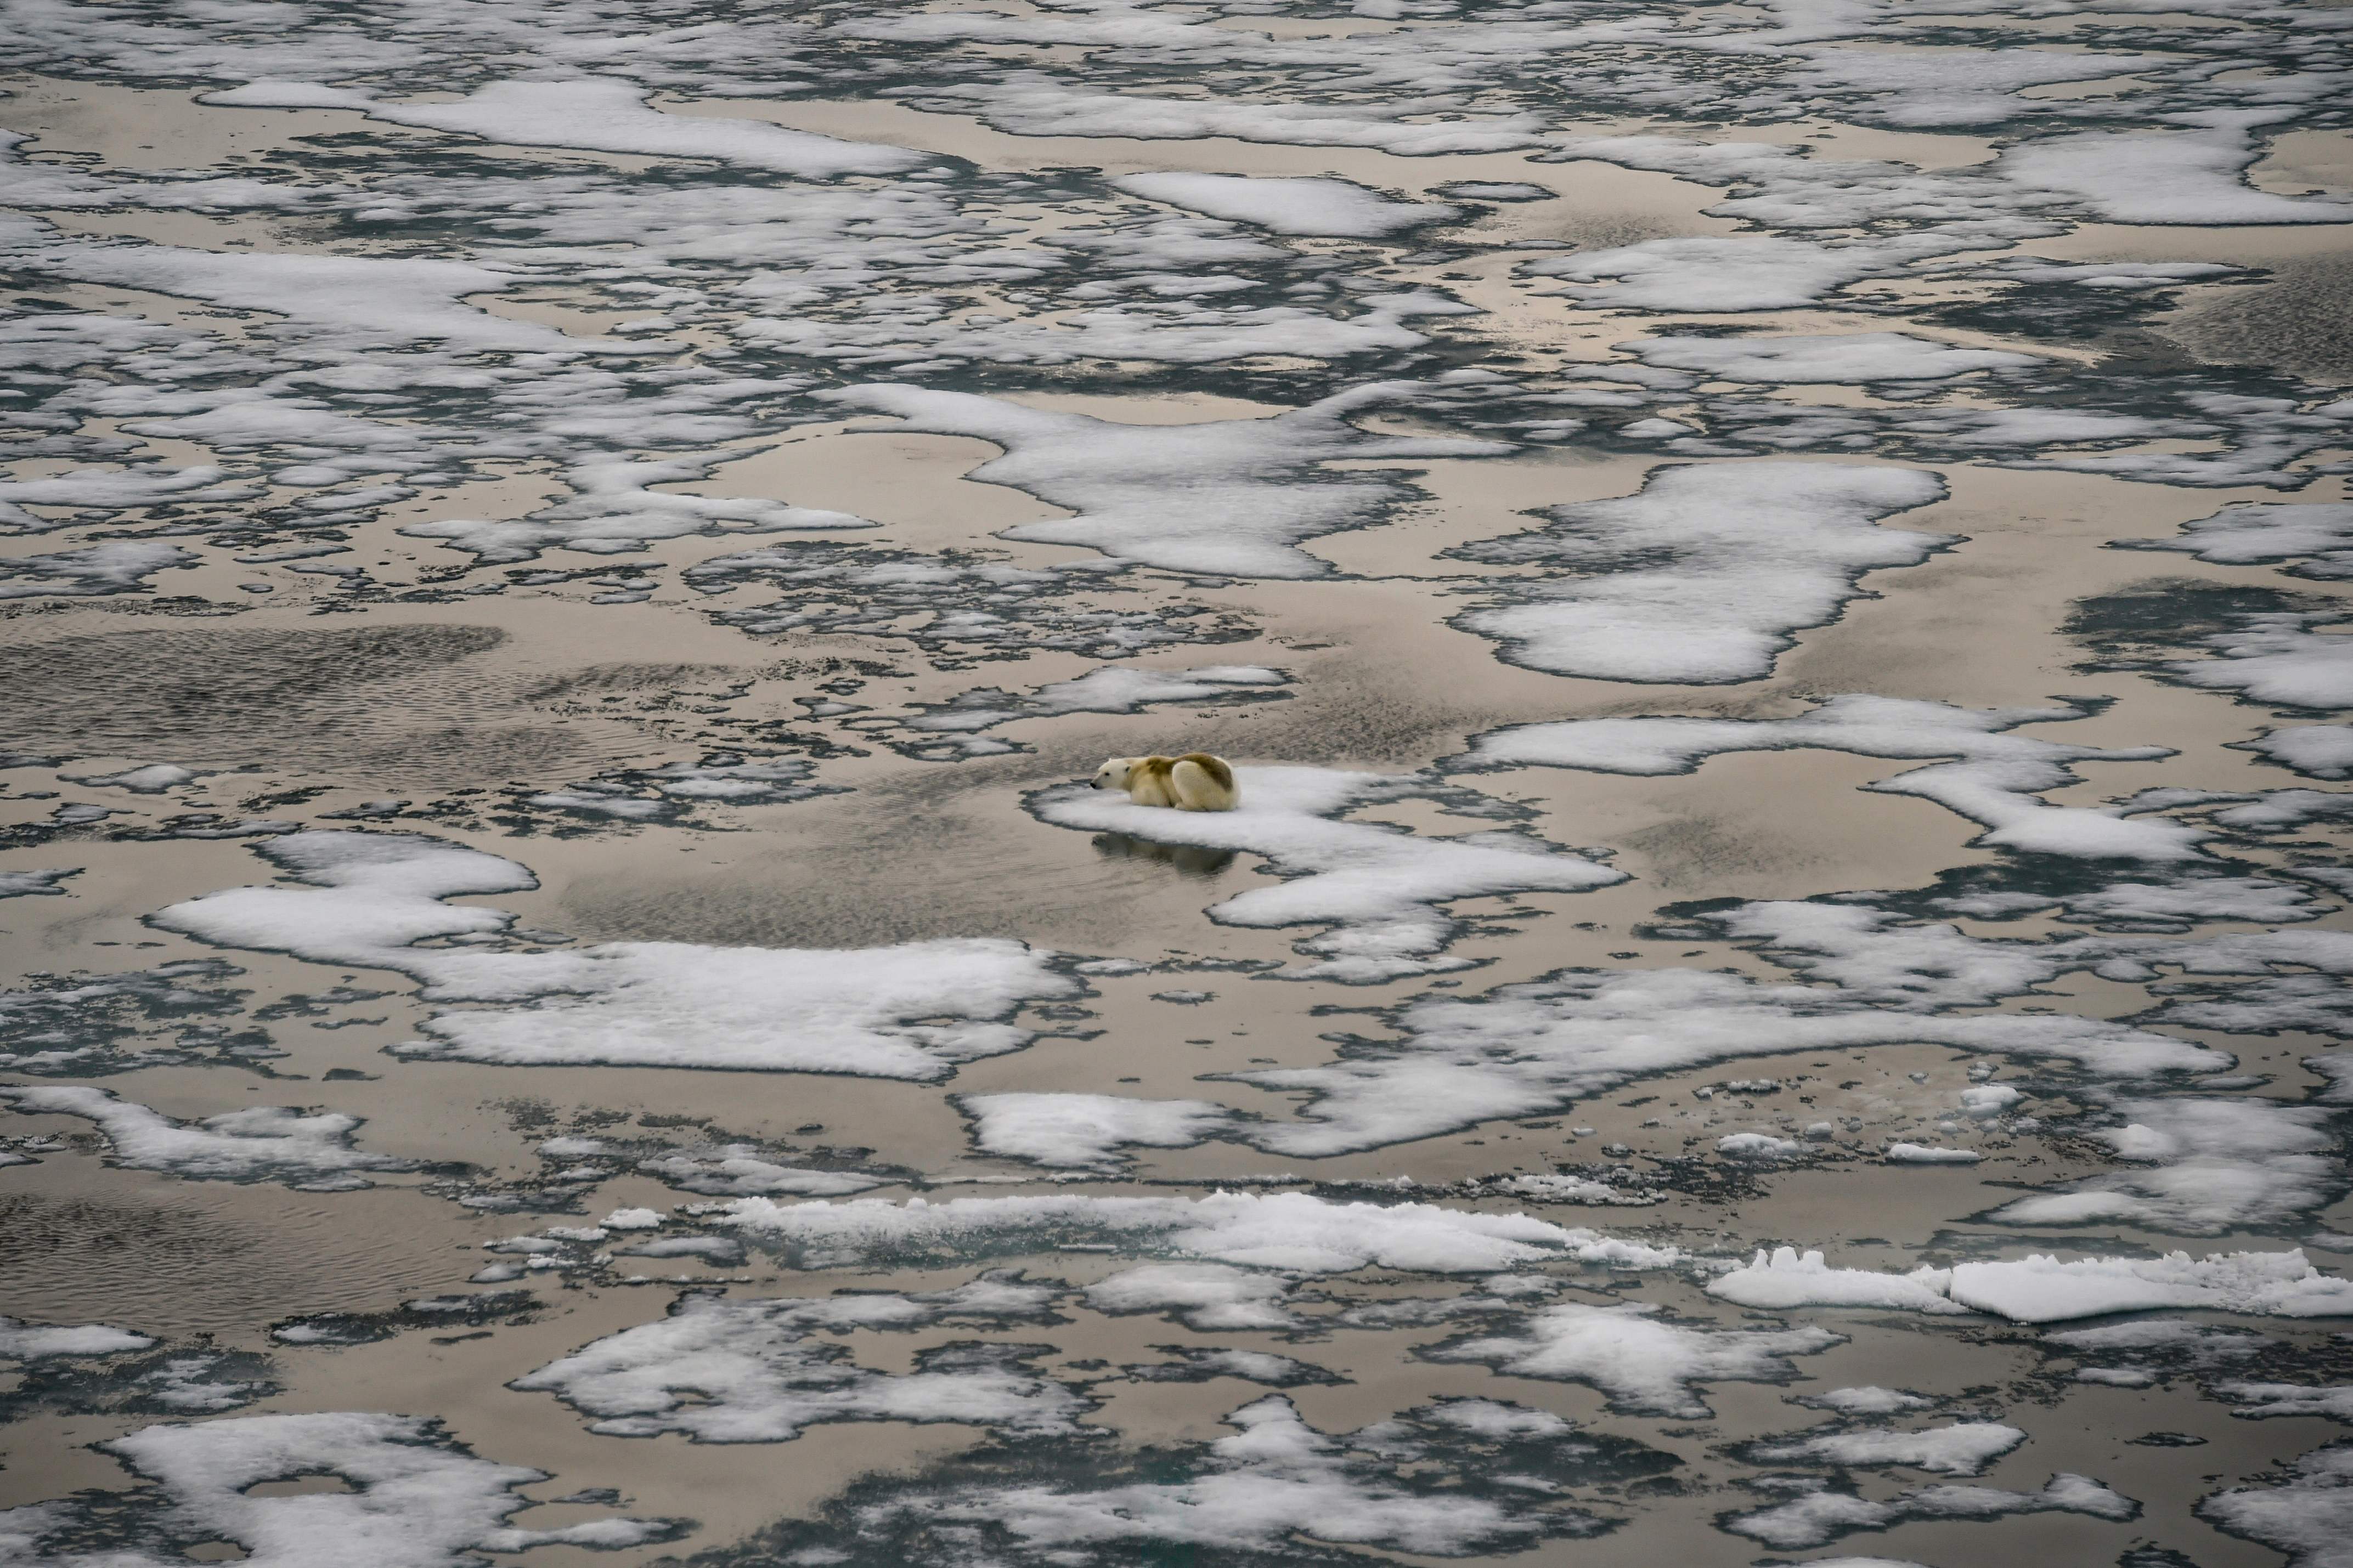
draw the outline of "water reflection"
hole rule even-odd
[[[1163,844],[1121,833],[1103,833],[1094,837],[1092,843],[1098,853],[1109,858],[1150,860],[1170,865],[1185,875],[1209,878],[1220,874],[1229,867],[1235,858],[1234,850],[1189,846]]]

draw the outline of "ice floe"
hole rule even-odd
[[[1118,1445],[1037,1438],[949,1462],[934,1473],[892,1479],[830,1504],[818,1521],[786,1521],[756,1537],[753,1548],[783,1562],[827,1563],[886,1550],[896,1561],[944,1568],[955,1562],[1045,1560],[1086,1568],[1130,1560],[1138,1551],[1188,1551],[1239,1564],[1360,1560],[1348,1547],[1444,1557],[1483,1555],[1601,1533],[1612,1521],[1574,1504],[1577,1490],[1654,1476],[1673,1467],[1670,1457],[1623,1437],[1580,1431],[1548,1413],[1485,1400],[1445,1400],[1337,1436],[1312,1427],[1287,1397],[1275,1394],[1225,1415],[1230,1436],[1128,1452]]]
[[[53,1357],[99,1357],[118,1355],[150,1348],[158,1342],[149,1336],[103,1324],[69,1325],[37,1324],[11,1318],[0,1318],[0,1356],[17,1362]]]
[[[2252,1540],[2284,1553],[2293,1568],[2340,1568],[2348,1560],[2348,1527],[2353,1525],[2353,1447],[2333,1445],[2301,1456],[2276,1485],[2239,1487],[2219,1491],[2200,1500],[2195,1510],[2200,1518],[2234,1535]]]
[[[1281,1278],[1219,1264],[1150,1264],[1126,1269],[1087,1286],[1084,1294],[1089,1306],[1107,1313],[1166,1312],[1198,1331],[1269,1330],[1281,1331],[1300,1327],[1299,1320],[1282,1304],[1292,1287]]]
[[[486,83],[465,97],[445,101],[390,101],[363,89],[332,88],[301,81],[264,79],[206,96],[205,102],[240,107],[353,110],[392,123],[450,132],[502,143],[712,161],[812,179],[905,172],[929,162],[924,154],[902,148],[846,141],[758,121],[668,113],[646,105],[644,88],[610,77],[587,77],[567,80],[518,79]]]
[[[1799,1375],[1789,1357],[1816,1353],[1843,1342],[1841,1336],[1821,1328],[1715,1330],[1690,1327],[1657,1317],[1658,1308],[1641,1303],[1604,1308],[1572,1303],[1547,1308],[1527,1318],[1519,1335],[1468,1336],[1422,1352],[1430,1360],[1480,1362],[1510,1375],[1582,1382],[1599,1389],[1616,1410],[1702,1419],[1711,1414],[1694,1386],[1714,1382],[1781,1382]]]
[[[254,1106],[185,1123],[102,1089],[75,1085],[0,1087],[0,1100],[20,1114],[72,1116],[92,1121],[110,1144],[111,1163],[128,1168],[157,1171],[191,1180],[278,1181],[308,1191],[341,1191],[370,1185],[363,1173],[415,1170],[418,1162],[354,1149],[351,1141],[362,1120],[342,1112],[322,1111],[308,1115],[285,1107]]]
[[[1827,1489],[1806,1493],[1772,1508],[1719,1519],[1718,1528],[1784,1551],[1816,1547],[1852,1532],[1888,1529],[1915,1521],[1996,1519],[2021,1514],[2062,1511],[2121,1521],[2137,1517],[2140,1504],[2086,1477],[2061,1472],[2038,1493],[1974,1486],[1945,1485],[1926,1487],[1880,1501]]]
[[[758,1196],[729,1202],[712,1217],[800,1268],[870,1267],[902,1260],[1025,1255],[1071,1246],[1110,1246],[1123,1251],[1316,1274],[1346,1272],[1367,1267],[1446,1273],[1486,1272],[1549,1259],[1638,1269],[1668,1266],[1679,1256],[1672,1250],[1555,1225],[1524,1215],[1452,1209],[1428,1204],[1338,1203],[1298,1193],[1220,1193],[1206,1197],[1054,1195],[959,1198],[938,1204],[914,1197],[902,1205],[875,1199],[780,1205]]]
[[[686,1521],[608,1517],[547,1530],[514,1525],[511,1518],[533,1504],[517,1489],[549,1479],[543,1471],[479,1458],[427,1418],[371,1412],[248,1415],[193,1425],[156,1425],[98,1445],[149,1483],[121,1493],[98,1492],[0,1511],[0,1550],[24,1562],[146,1568],[186,1562],[188,1548],[230,1542],[254,1563],[337,1561],[362,1542],[375,1561],[425,1568],[464,1568],[480,1552],[512,1552],[554,1543],[614,1550],[675,1538]],[[342,1479],[343,1490],[258,1494],[260,1484],[322,1474]]]
[[[1126,1147],[1188,1147],[1226,1130],[1236,1121],[1230,1110],[1215,1102],[1196,1100],[1148,1100],[1098,1094],[1030,1092],[958,1096],[955,1104],[973,1121],[975,1147],[983,1153],[1015,1158],[1049,1167],[1082,1168],[1116,1164]]]
[[[2320,1273],[2300,1251],[2222,1253],[2198,1259],[2179,1251],[2158,1258],[2095,1257],[2064,1260],[2040,1253],[2011,1260],[1961,1262],[1947,1269],[1924,1266],[1905,1275],[1830,1268],[1818,1251],[1800,1256],[1786,1246],[1711,1282],[1710,1292],[1748,1305],[1784,1310],[1806,1305],[1865,1305],[1930,1312],[1980,1311],[2023,1323],[2052,1322],[2125,1312],[2194,1309],[2293,1318],[2353,1316],[2353,1282]]]
[[[1004,939],[944,940],[848,952],[723,948],[665,942],[618,942],[556,952],[420,944],[436,938],[502,936],[513,916],[446,901],[458,896],[517,891],[535,885],[528,870],[512,860],[422,836],[313,830],[274,839],[258,848],[301,884],[227,889],[172,906],[150,917],[153,924],[221,945],[287,952],[311,962],[393,970],[418,980],[427,1001],[539,1002],[536,1006],[436,1013],[425,1025],[428,1038],[396,1047],[411,1059],[464,1059],[517,1065],[588,1063],[840,1072],[921,1079],[945,1077],[958,1062],[1022,1047],[1030,1034],[1001,1020],[1025,1002],[1076,995],[1080,985],[1049,967],[1048,955]]]
[[[2037,356],[2002,351],[1960,348],[1904,333],[1886,332],[1820,336],[1761,337],[1668,336],[1619,346],[1633,350],[1645,363],[1701,374],[1716,379],[1787,384],[1942,380],[1986,369],[2028,369],[2041,363]]]
[[[1989,1217],[2015,1226],[2079,1226],[2116,1224],[2190,1234],[2219,1234],[2250,1226],[2278,1226],[2326,1205],[2344,1190],[2337,1138],[2326,1129],[2331,1113],[2261,1098],[2185,1097],[2118,1100],[2112,1108],[2123,1124],[2084,1132],[2134,1167],[2083,1179],[2057,1191],[2012,1201]]]
[[[1796,718],[1756,720],[1656,717],[1581,720],[1517,726],[1482,734],[1453,765],[1477,769],[1535,764],[1647,775],[1691,772],[1710,757],[1737,752],[1815,748],[1902,759],[1953,758],[1869,784],[1873,792],[1920,795],[1987,827],[1978,843],[2034,852],[2092,858],[2121,858],[2164,861],[2198,858],[2205,831],[2168,821],[2141,820],[2121,809],[2051,805],[2037,797],[2077,781],[2073,770],[2081,763],[2152,760],[2170,754],[2161,746],[2101,750],[2015,734],[2021,726],[2084,719],[2089,710],[2073,706],[1973,710],[1936,702],[1850,694],[1831,698]]]
[[[1002,538],[1091,548],[1114,559],[1210,575],[1303,579],[1326,575],[1332,567],[1298,546],[1319,535],[1383,521],[1409,493],[1396,480],[1359,470],[1343,478],[1323,465],[1341,460],[1477,458],[1508,453],[1508,444],[1450,437],[1374,435],[1358,428],[1349,417],[1409,400],[1419,388],[1403,383],[1367,384],[1273,416],[1171,425],[1128,425],[1076,413],[1033,408],[1009,400],[899,384],[854,385],[828,395],[841,405],[898,416],[907,429],[976,437],[1005,447],[1003,455],[972,469],[968,478],[1022,489],[1074,515],[1004,529]]]
[[[913,1371],[895,1374],[857,1367],[842,1346],[814,1333],[913,1330],[943,1323],[1003,1324],[1041,1320],[1055,1292],[1010,1279],[985,1277],[961,1288],[921,1295],[855,1294],[819,1299],[746,1299],[690,1292],[662,1320],[612,1335],[513,1381],[514,1389],[551,1393],[595,1419],[590,1430],[607,1436],[649,1436],[677,1431],[698,1442],[787,1442],[812,1424],[839,1421],[958,1422],[1026,1433],[1066,1433],[1089,1407],[1087,1400],[1024,1364],[1050,1347],[961,1342],[920,1352]]]
[[[1504,644],[1504,659],[1552,673],[1630,681],[1705,683],[1746,680],[1765,675],[1799,630],[1834,620],[1868,571],[1915,565],[1955,542],[1951,535],[1878,526],[1878,520],[1938,500],[1945,489],[1935,476],[1912,469],[1813,463],[1729,464],[1669,466],[1652,471],[1636,496],[1555,507],[1542,529],[1451,548],[1448,555],[1489,565],[1536,568],[1535,574],[1489,579],[1478,591],[1495,602],[1454,616],[1454,625]]]
[[[1778,1311],[1810,1306],[1872,1308],[1959,1314],[1968,1310],[1949,1299],[1950,1271],[1925,1268],[1903,1276],[1828,1267],[1823,1253],[1780,1247],[1769,1256],[1760,1247],[1750,1265],[1720,1276],[1708,1283],[1708,1293],[1746,1307]]]
[[[1244,222],[1285,235],[1378,237],[1402,229],[1456,219],[1461,209],[1445,205],[1393,201],[1346,180],[1324,177],[1253,177],[1187,173],[1149,173],[1114,177],[1110,184],[1132,195],[1228,219]]]
[[[1753,1445],[1747,1457],[1764,1463],[1805,1462],[1858,1468],[1898,1466],[1946,1475],[1970,1476],[1981,1474],[1989,1463],[2023,1443],[2029,1435],[2021,1428],[2000,1423],[1973,1421],[1909,1431],[1886,1428],[1849,1428]]]

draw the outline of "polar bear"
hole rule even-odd
[[[1225,760],[1210,754],[1194,752],[1176,758],[1159,755],[1110,759],[1100,768],[1090,787],[1097,789],[1124,789],[1136,805],[1200,812],[1234,810],[1240,799],[1232,768]]]

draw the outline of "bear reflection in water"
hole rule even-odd
[[[1194,846],[1163,844],[1122,833],[1109,832],[1095,835],[1092,843],[1098,853],[1111,858],[1147,859],[1166,864],[1189,876],[1214,877],[1229,868],[1236,857],[1233,850]]]

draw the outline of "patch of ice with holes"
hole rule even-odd
[[[238,1556],[260,1565],[366,1562],[401,1568],[470,1568],[483,1552],[509,1553],[551,1544],[617,1551],[675,1538],[687,1521],[608,1517],[543,1530],[512,1525],[511,1516],[538,1504],[519,1489],[552,1479],[544,1471],[479,1458],[426,1417],[370,1412],[269,1415],[153,1426],[93,1446],[127,1465],[146,1484],[119,1492],[87,1490],[70,1498],[0,1510],[0,1560],[69,1568],[174,1568],[189,1561],[195,1546],[234,1542]],[[344,1490],[260,1495],[262,1484],[324,1475],[343,1480]]]

